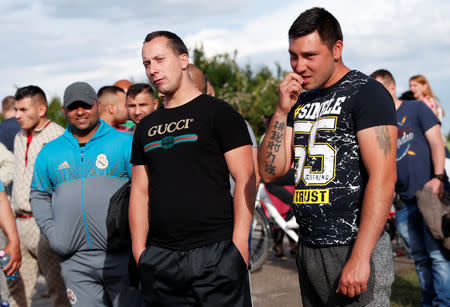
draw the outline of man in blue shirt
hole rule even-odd
[[[396,193],[400,196],[401,206],[396,213],[398,230],[408,247],[411,256],[415,262],[417,272],[423,293],[422,306],[450,306],[450,261],[444,255],[438,241],[433,238],[417,206],[416,192],[428,186],[440,199],[443,195],[444,187],[444,172],[445,154],[441,136],[440,122],[430,109],[422,101],[401,101],[395,95],[396,85],[392,74],[386,70],[377,70],[371,76],[384,85],[393,98],[397,112],[398,129],[397,152],[397,174]]]

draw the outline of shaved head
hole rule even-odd
[[[116,127],[126,122],[128,117],[126,106],[126,96],[125,92],[122,88],[115,86],[104,86],[97,93],[100,113],[100,118],[102,119],[110,125]]]
[[[105,107],[106,108],[107,104],[118,104],[119,100],[118,93],[124,93],[124,91],[122,88],[115,86],[104,86],[99,90],[97,94],[98,98],[98,102],[99,100],[103,106],[100,107],[101,111],[100,112],[104,111]]]
[[[15,100],[14,96],[6,96],[2,101],[2,111],[3,113],[9,111],[14,111],[15,103],[16,100]]]
[[[189,74],[196,86],[203,94],[206,94],[207,90],[207,82],[206,78],[204,74],[198,67],[193,64],[189,64],[188,67]]]
[[[383,69],[379,69],[371,74],[370,76],[382,84],[388,91],[396,102],[397,99],[396,95],[396,85],[395,80],[392,74],[387,70]]]
[[[387,87],[390,86],[395,85],[395,81],[392,74],[387,70],[383,69],[379,69],[371,74],[370,76],[375,79],[379,80],[381,83]]]

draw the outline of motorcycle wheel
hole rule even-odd
[[[266,260],[270,253],[272,241],[270,227],[269,222],[264,212],[260,207],[256,207],[254,213],[252,224],[251,247],[251,267],[250,271],[253,272],[259,270],[262,266]]]

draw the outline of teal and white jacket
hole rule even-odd
[[[132,142],[132,135],[117,130],[100,120],[100,126],[92,138],[86,143],[84,147],[80,147],[78,141],[73,135],[69,126],[61,136],[45,145],[36,159],[31,187],[31,206],[35,220],[44,236],[49,240],[51,248],[61,256],[70,255],[78,251],[95,250],[106,251],[107,238],[106,219],[110,197],[126,182],[131,178],[131,166],[130,161]]]

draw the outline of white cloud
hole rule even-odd
[[[198,0],[194,1],[182,0],[164,0],[156,1],[136,0],[125,3],[120,0],[99,0],[95,1],[81,0],[76,1],[66,0],[40,0],[38,3],[43,7],[47,16],[62,19],[72,18],[95,19],[107,20],[112,23],[121,23],[136,19],[150,19],[154,22],[164,21],[170,23],[183,23],[193,21],[197,18],[205,18],[211,16],[219,16],[223,14],[228,14],[245,8],[249,3],[255,1],[243,0],[234,0],[222,1],[214,0],[210,1],[206,0]]]
[[[292,12],[292,5],[278,8],[277,10],[258,16],[252,18],[241,24],[240,28],[232,30],[221,28],[204,29],[186,36],[186,40],[189,46],[195,46],[203,44],[208,55],[212,55],[217,53],[238,51],[240,56],[247,56],[256,53],[268,52],[287,48],[287,30],[298,13]]]
[[[186,40],[191,48],[203,44],[207,56],[222,52],[231,52],[237,49],[241,60],[257,64],[252,58],[258,58],[260,63],[269,65],[279,61],[286,70],[290,70],[287,59],[287,33],[290,26],[300,12],[314,6],[326,7],[340,21],[344,36],[344,62],[351,67],[369,73],[382,67],[391,70],[397,79],[399,94],[408,89],[408,80],[410,76],[420,73],[427,76],[435,91],[450,114],[450,91],[447,86],[450,81],[450,70],[444,68],[450,64],[450,59],[448,55],[450,26],[450,2],[442,1],[421,1],[417,0],[405,1],[395,1],[383,0],[370,2],[362,1],[340,0],[342,1],[312,1],[292,2],[281,6],[277,9],[259,16],[255,16],[244,23],[237,29],[230,30],[216,27],[195,32],[187,36]],[[264,55],[284,55],[285,59],[265,57]],[[444,131],[448,129],[448,116],[445,120]]]
[[[253,18],[242,24],[238,30],[231,30],[213,27],[192,33],[186,37],[186,41],[193,46],[203,43],[207,52],[211,54],[218,52],[228,52],[238,49],[240,55],[245,56],[253,53],[273,51],[287,47],[287,31],[292,23],[301,11],[315,5],[324,6],[334,14],[340,22],[344,33],[345,50],[355,50],[359,53],[373,58],[403,56],[410,53],[416,52],[414,45],[423,50],[439,44],[450,45],[450,40],[443,41],[450,32],[450,20],[447,16],[450,11],[450,2],[439,2],[439,5],[428,5],[421,1],[392,1],[384,0],[373,2],[358,2],[347,0],[325,2],[307,1],[297,4],[287,4],[274,11]]]
[[[256,65],[271,65],[276,62],[289,71],[287,30],[300,12],[313,6],[323,6],[334,14],[340,22],[344,33],[344,60],[347,65],[367,73],[382,67],[392,70],[397,79],[400,90],[406,90],[408,77],[421,72],[429,78],[434,90],[450,113],[450,72],[447,68],[450,63],[448,54],[450,26],[450,1],[399,0],[395,1],[381,0],[372,2],[343,0],[339,1],[294,1],[280,2],[248,0],[230,0],[226,1],[210,0],[189,1],[185,0],[133,1],[124,6],[122,0],[96,1],[42,0],[33,2],[17,0],[0,2],[2,13],[0,21],[0,32],[3,60],[0,64],[0,95],[11,94],[14,90],[13,85],[38,84],[51,94],[62,95],[64,88],[73,81],[84,80],[97,87],[111,83],[118,79],[133,77],[141,82],[146,78],[141,64],[140,51],[145,34],[154,30],[165,29],[177,32],[191,49],[202,44],[207,55],[238,50],[238,62]]]

